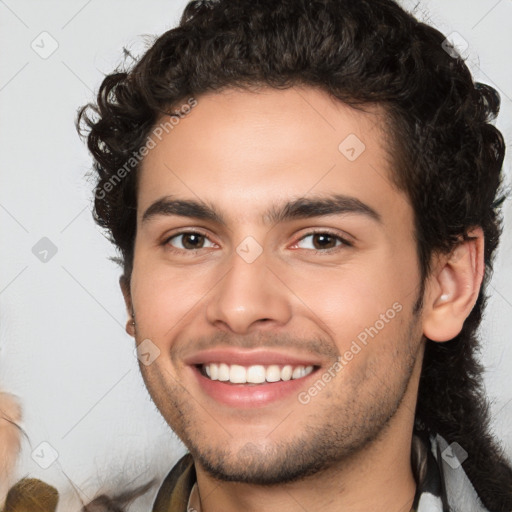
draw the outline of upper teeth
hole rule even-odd
[[[252,383],[256,384],[265,382],[276,382],[280,380],[287,381],[291,379],[296,379],[304,377],[313,371],[313,366],[299,366],[293,367],[289,365],[282,366],[276,365],[262,366],[264,365],[255,365],[247,367],[235,364],[230,365],[223,363],[211,363],[203,365],[204,371],[211,380],[227,381],[238,384],[243,383]]]

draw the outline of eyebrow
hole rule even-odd
[[[381,215],[375,210],[355,197],[339,194],[334,194],[329,196],[309,197],[301,197],[280,205],[272,205],[265,213],[262,218],[263,224],[274,224],[286,221],[332,215],[358,214],[382,224]],[[180,216],[212,221],[226,227],[227,223],[221,213],[212,205],[205,202],[187,199],[175,199],[170,196],[166,196],[154,202],[147,208],[142,217],[142,224],[146,223],[158,216]]]

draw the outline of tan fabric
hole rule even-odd
[[[189,500],[191,491],[196,481],[196,476],[192,456],[188,453],[178,461],[178,462],[167,476],[159,490],[153,506],[152,512],[188,512],[187,507]]]
[[[191,491],[187,507],[187,512],[201,512],[201,504],[198,489],[197,482],[196,482],[193,487]]]

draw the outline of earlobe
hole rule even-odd
[[[478,227],[471,230],[468,234],[471,239],[462,241],[449,255],[440,256],[435,270],[427,280],[428,281],[423,318],[423,327],[424,335],[429,339],[440,342],[451,340],[459,334],[466,319],[469,315],[477,300],[482,282],[484,271],[484,237],[482,229]]]
[[[133,306],[131,298],[130,284],[127,278],[123,275],[119,278],[119,282],[124,299],[127,311],[128,317],[125,329],[130,336],[135,337],[135,328]]]

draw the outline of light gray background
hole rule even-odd
[[[159,35],[176,24],[186,1],[57,1],[0,0],[0,220],[1,224],[0,257],[0,389],[16,394],[24,406],[24,426],[31,443],[24,442],[17,475],[38,477],[56,486],[63,496],[58,510],[65,510],[73,501],[70,480],[86,501],[97,492],[141,483],[156,475],[161,479],[185,451],[151,402],[141,378],[133,351],[135,341],[124,332],[126,314],[118,284],[119,268],[106,258],[115,253],[91,218],[91,184],[84,177],[92,162],[74,127],[75,109],[92,99],[104,75],[121,61],[123,45],[137,54],[144,48],[144,35]],[[501,93],[502,107],[497,126],[503,133],[510,149],[512,129],[512,73],[509,54],[512,47],[512,2],[508,0],[435,0],[422,2],[404,1],[403,5],[447,34],[458,32],[469,44],[467,61],[477,80],[493,85]],[[505,205],[505,228],[491,286],[492,293],[482,330],[486,388],[492,400],[493,424],[508,453],[512,456],[512,346],[510,334],[512,327],[512,209],[510,200]],[[57,253],[44,264],[32,252],[33,246],[45,236],[57,247]],[[131,510],[148,510],[157,489],[144,500],[139,500]],[[30,46],[37,45],[40,53],[49,52],[54,39],[59,47],[44,59]],[[511,159],[508,153],[504,167],[510,185]],[[46,470],[41,465],[52,461],[52,448],[59,456]]]

